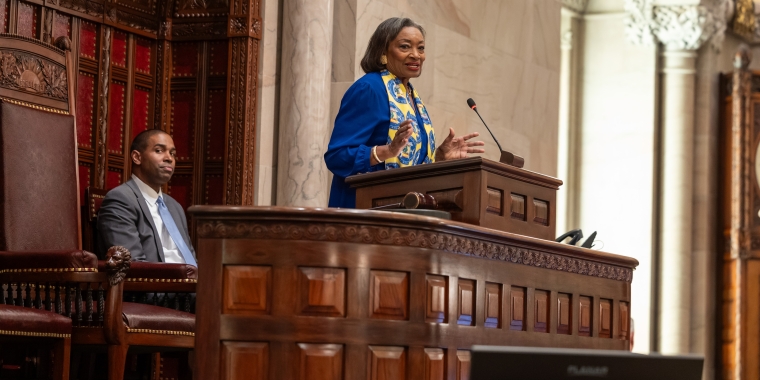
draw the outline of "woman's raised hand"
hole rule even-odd
[[[412,119],[407,119],[400,124],[398,129],[392,141],[388,146],[389,150],[389,156],[384,158],[397,157],[403,150],[407,144],[409,139],[413,132],[411,122],[412,124]]]
[[[453,128],[450,128],[450,133],[438,148],[435,153],[435,157],[436,161],[442,161],[462,158],[466,158],[469,153],[483,153],[486,151],[482,148],[476,148],[476,147],[486,145],[481,141],[468,141],[473,138],[479,136],[479,132],[474,132],[460,137],[456,137]]]
[[[412,119],[407,119],[401,123],[391,143],[387,145],[380,145],[375,148],[375,152],[380,161],[378,161],[373,157],[370,158],[370,164],[373,166],[390,158],[396,157],[401,153],[408,142],[409,138],[412,134]]]

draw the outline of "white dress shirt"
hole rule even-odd
[[[159,233],[159,237],[163,248],[164,258],[166,263],[185,263],[181,253],[169,233],[159,213],[157,202],[162,193],[160,189],[158,193],[133,174],[132,178],[135,182],[140,190],[144,199],[149,209],[156,228]],[[175,222],[179,228],[180,225]]]

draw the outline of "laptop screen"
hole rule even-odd
[[[694,355],[668,356],[656,354],[644,355],[624,351],[523,347],[472,346],[471,380],[556,380],[565,379],[582,380],[586,379],[597,380],[611,379],[618,380],[701,380],[704,357]]]

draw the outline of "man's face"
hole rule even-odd
[[[140,165],[139,173],[136,173],[140,179],[153,188],[158,189],[169,181],[174,172],[176,160],[176,149],[172,138],[167,134],[161,132],[150,137],[148,141],[147,147],[144,152],[132,151],[132,158],[135,164]]]

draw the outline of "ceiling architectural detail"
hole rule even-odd
[[[667,48],[673,50],[696,50],[708,41],[718,51],[722,45],[728,21],[733,11],[733,0],[716,0],[696,5],[686,5],[658,6],[653,4],[653,0],[625,0],[625,7],[626,14],[625,23],[626,34],[630,42],[640,45],[650,46],[656,42],[662,43]]]
[[[755,13],[754,0],[736,0],[735,11],[733,19],[731,23],[731,29],[746,40],[752,42],[760,40],[760,29],[758,24],[759,20]]]

